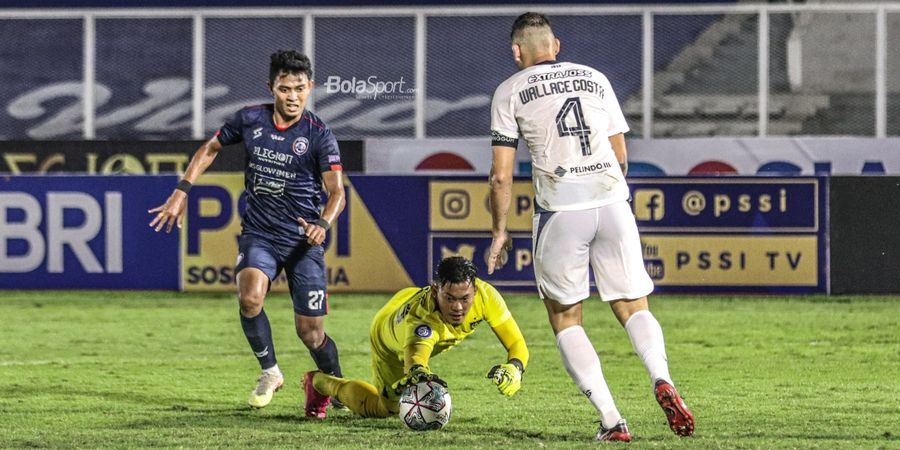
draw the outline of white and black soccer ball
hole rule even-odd
[[[451,398],[448,389],[434,381],[424,381],[407,387],[401,395],[399,403],[399,417],[407,427],[415,431],[439,430],[449,422],[452,409]]]

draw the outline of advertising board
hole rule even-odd
[[[17,176],[0,179],[0,289],[66,289],[70,288],[131,289],[162,289],[175,290],[179,288],[179,244],[177,234],[156,233],[148,225],[150,219],[146,211],[164,201],[177,181],[176,176]]]

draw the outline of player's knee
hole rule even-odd
[[[254,317],[259,314],[263,306],[265,296],[264,293],[256,292],[240,292],[238,296],[239,300],[240,312],[244,317]]]
[[[636,299],[626,299],[611,301],[609,305],[622,326],[624,325],[629,321],[631,317],[638,313],[645,311],[649,314],[649,309],[647,296]]]
[[[297,335],[307,348],[311,349],[317,349],[322,345],[325,335],[324,330],[317,328],[297,326],[296,331]]]

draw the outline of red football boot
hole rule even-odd
[[[320,419],[324,419],[326,416],[326,410],[330,402],[330,397],[321,394],[313,387],[313,376],[320,371],[316,370],[307,372],[304,376],[303,386],[306,398],[305,401],[305,415],[308,417],[312,417]]]
[[[617,442],[631,442],[631,436],[624,419],[622,419],[613,427],[609,429],[605,429],[601,424],[600,429],[595,439],[596,441]]]
[[[673,386],[664,380],[658,380],[655,386],[655,395],[659,404],[665,412],[670,427],[675,434],[681,436],[690,436],[693,434],[695,421],[693,415],[686,405],[681,397]]]

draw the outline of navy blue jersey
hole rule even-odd
[[[273,119],[273,104],[244,107],[225,122],[217,134],[218,141],[224,146],[244,141],[246,154],[245,189],[247,196],[247,207],[242,218],[243,233],[262,237],[278,244],[295,246],[306,239],[302,229],[296,221],[299,216],[311,223],[320,217],[319,207],[323,172],[342,169],[338,145],[333,133],[317,116],[305,110],[298,122],[284,129],[277,127]]]

